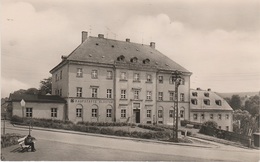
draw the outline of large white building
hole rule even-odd
[[[59,95],[66,99],[67,103],[66,115],[68,119],[74,122],[80,121],[119,122],[148,123],[173,124],[174,92],[175,88],[172,76],[172,73],[177,70],[182,72],[182,81],[179,87],[179,114],[181,119],[189,120],[189,108],[190,100],[189,96],[190,86],[190,72],[154,48],[156,43],[152,42],[148,45],[133,43],[128,39],[124,41],[113,40],[104,38],[104,35],[100,34],[96,37],[88,37],[87,32],[82,32],[82,42],[72,53],[67,56],[62,56],[62,61],[49,72],[52,74],[52,90],[53,94]]]

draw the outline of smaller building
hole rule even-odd
[[[224,99],[214,92],[211,91],[211,89],[206,90],[202,90],[199,88],[195,89],[197,90],[191,89],[190,92],[190,121],[198,123],[202,123],[206,121],[214,121],[218,124],[218,128],[223,130],[232,131],[233,131],[233,127],[232,123],[233,119],[233,110],[230,106]]]
[[[65,100],[59,96],[49,95],[45,95],[25,94],[10,94],[8,102],[9,102],[8,107],[8,109],[11,109],[12,114],[10,115],[14,116],[14,115],[22,117],[31,118],[29,117],[36,118],[54,119],[61,120],[65,120],[66,118],[65,105],[66,107],[66,100]],[[20,101],[24,100],[25,104],[23,108]]]

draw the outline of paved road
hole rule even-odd
[[[88,160],[92,161],[99,160],[140,160],[144,161],[149,160],[156,160],[191,161],[250,161],[254,162],[259,160],[259,151],[239,148],[230,146],[220,145],[217,147],[208,148],[174,145],[170,145],[158,143],[145,142],[141,141],[126,140],[111,138],[66,133],[54,132],[39,130],[33,130],[32,135],[37,138],[36,148],[37,152],[25,152],[27,153],[14,152],[18,145],[2,149],[2,153],[5,158],[10,161],[19,160],[23,161],[32,160],[42,160],[46,161],[59,160],[75,161],[84,160]],[[27,135],[29,130],[19,129],[15,129],[7,129],[6,132],[13,132]]]

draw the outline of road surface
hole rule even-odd
[[[2,153],[6,160],[11,161],[19,160],[20,161],[39,161],[37,160],[46,161],[64,161],[62,160],[71,161],[79,161],[83,160],[88,161],[94,161],[98,160],[109,161],[113,160],[114,161],[152,161],[150,160],[157,161],[210,161],[239,161],[243,162],[245,161],[249,162],[250,161],[254,162],[259,161],[259,150],[246,149],[218,144],[218,147],[207,148],[201,147],[185,146],[165,144],[149,142],[128,140],[122,139],[102,137],[67,133],[46,131],[42,130],[32,130],[31,135],[37,138],[36,145],[37,152],[29,152],[21,153],[16,149],[18,145],[2,149]],[[5,131],[8,133],[13,133],[28,134],[28,129],[12,127],[10,127]]]

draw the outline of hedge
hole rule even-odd
[[[22,138],[23,137],[25,136],[23,135],[17,134],[15,133],[11,133],[13,134],[9,134],[1,135],[1,148],[3,148],[14,145],[18,144],[18,139]]]

